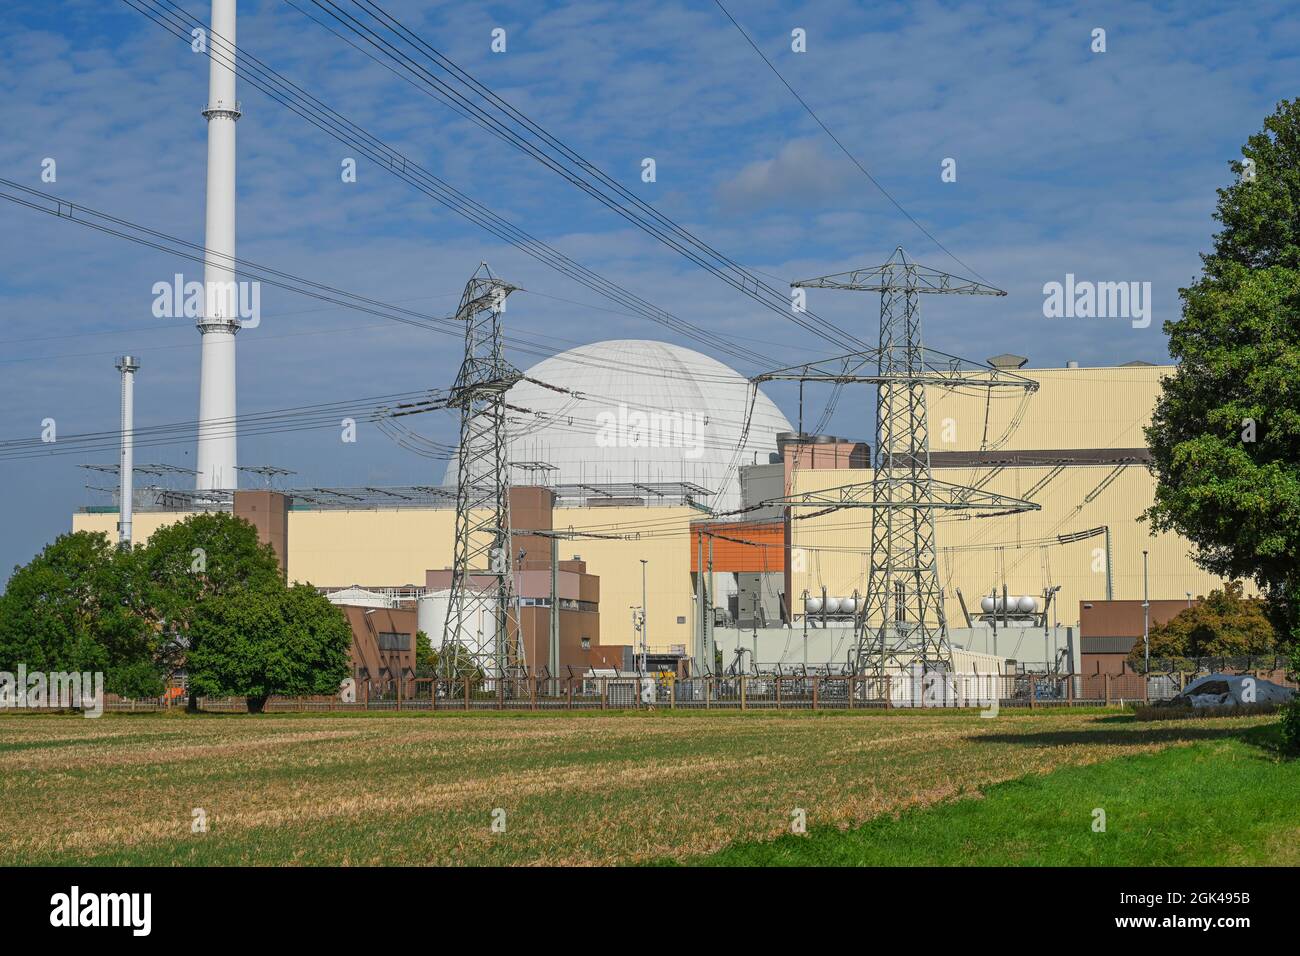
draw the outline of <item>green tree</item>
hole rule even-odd
[[[193,626],[197,613],[207,602],[248,590],[258,591],[282,584],[283,576],[272,546],[260,542],[255,528],[248,522],[223,511],[195,515],[156,530],[143,548],[137,550],[137,560],[151,618],[161,637],[161,646],[173,668],[189,661],[197,647]],[[189,708],[195,710],[197,694],[191,680]]]
[[[1283,711],[1281,725],[1284,748],[1290,752],[1300,754],[1300,695],[1296,695]],[[1300,642],[1296,642],[1292,647],[1292,654],[1290,664],[1290,675],[1293,680],[1300,679]]]
[[[146,611],[134,554],[117,550],[103,533],[79,532],[60,536],[25,565],[16,568],[0,601],[0,669],[14,671],[21,662],[30,670],[57,671],[103,671],[106,690],[126,696],[153,696],[162,692],[162,675],[157,659],[157,638]]]
[[[285,586],[277,579],[261,587],[241,589],[202,601],[189,625],[192,644],[186,659],[191,687],[198,694],[217,696],[244,696],[247,700],[250,713],[261,713],[268,697],[274,694],[297,695],[334,694],[350,672],[351,628],[343,612],[308,585]]]
[[[1157,481],[1154,505],[1147,513],[1154,529],[1178,532],[1193,542],[1201,566],[1226,578],[1254,578],[1266,596],[1270,616],[1287,643],[1300,639],[1300,99],[1282,102],[1242,149],[1244,160],[1232,164],[1241,181],[1219,190],[1216,218],[1224,228],[1214,236],[1213,252],[1203,255],[1202,276],[1181,292],[1182,318],[1164,323],[1177,370],[1165,380],[1147,436]]]
[[[438,652],[432,646],[427,634],[422,630],[417,630],[414,638],[415,676],[421,678],[429,678],[438,676]]]
[[[467,677],[471,678],[471,686],[478,686],[484,679],[483,671],[474,662],[468,650],[457,642],[448,650],[433,646],[426,632],[419,630],[415,636],[416,676],[422,678],[434,677],[461,681]]]
[[[1269,655],[1279,651],[1277,634],[1266,612],[1265,603],[1257,598],[1244,598],[1241,582],[1230,582],[1221,590],[1212,590],[1210,594],[1166,622],[1151,627],[1149,635],[1151,658],[1185,660],[1207,657],[1236,657]],[[1130,662],[1140,668],[1145,656],[1143,644],[1139,640],[1130,653]]]

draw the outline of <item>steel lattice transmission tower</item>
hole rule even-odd
[[[523,376],[504,357],[501,323],[506,297],[517,288],[496,278],[483,262],[466,286],[455,318],[465,324],[464,358],[447,403],[461,410],[457,473],[456,518],[452,582],[441,657],[449,677],[467,658],[489,678],[510,676],[519,666],[517,614],[513,607],[513,564],[509,507],[505,393]]]
[[[935,527],[935,510],[958,509],[1002,513],[1038,509],[1035,503],[935,480],[931,471],[926,392],[928,386],[1009,387],[1036,390],[1038,384],[1022,376],[923,347],[918,297],[923,294],[1006,295],[996,288],[917,265],[900,248],[881,266],[792,283],[796,287],[880,292],[879,344],[876,349],[760,375],[754,381],[784,380],[874,383],[877,387],[874,472],[871,482],[775,499],[772,503],[822,508],[867,507],[872,509],[870,575],[865,610],[859,620],[855,667],[858,673],[879,677],[919,663],[924,670],[953,666],[938,572]]]

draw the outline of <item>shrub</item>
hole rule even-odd
[[[1290,702],[1283,711],[1281,725],[1284,749],[1291,753],[1300,754],[1300,696]]]

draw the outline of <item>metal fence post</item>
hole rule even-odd
[[[1034,709],[1037,705],[1037,676],[1032,674],[1029,677],[1029,685],[1030,709]]]
[[[601,686],[601,710],[607,709],[608,678],[603,677],[600,678]]]
[[[1105,702],[1106,706],[1110,706],[1111,702],[1111,676],[1109,672],[1104,675],[1105,695]]]
[[[780,709],[782,704],[781,690],[782,678],[779,676],[775,678],[776,695],[776,703],[777,709]]]
[[[739,678],[740,690],[740,707],[743,711],[747,709],[746,696],[746,677],[742,674]]]
[[[812,709],[815,711],[819,708],[819,699],[820,677],[813,677]]]

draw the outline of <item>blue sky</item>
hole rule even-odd
[[[1009,297],[925,303],[926,344],[972,358],[1017,351],[1037,366],[1166,360],[1161,322],[1178,314],[1177,288],[1193,279],[1211,234],[1215,188],[1230,181],[1229,163],[1279,99],[1300,94],[1300,20],[1289,3],[777,3],[731,0],[727,7],[830,128],[920,222]],[[732,258],[768,275],[773,284],[880,262],[900,243],[921,263],[961,272],[837,151],[712,2],[427,3],[387,0],[385,8],[580,153]],[[197,242],[203,235],[207,61],[124,4],[106,0],[10,0],[0,47],[0,86],[6,134],[0,141],[0,175]],[[252,260],[431,314],[449,314],[478,261],[535,293],[512,300],[507,327],[554,338],[557,348],[614,337],[683,339],[616,308],[466,222],[363,159],[356,184],[340,181],[342,147],[248,85],[240,86],[238,254]],[[682,317],[787,359],[825,353],[823,345],[631,227],[560,178],[401,82],[279,0],[240,3],[239,45],[467,193],[579,261]],[[138,354],[137,425],[191,420],[197,413],[199,336],[191,321],[153,318],[151,286],[192,265],[4,202],[0,221],[0,440],[34,438],[47,417],[65,434],[117,428],[117,354]],[[459,357],[452,339],[264,288],[261,327],[239,333],[239,409],[244,412],[449,385]],[[0,579],[68,527],[77,505],[103,502],[76,455],[0,463]],[[411,455],[374,431],[348,447],[327,431],[243,439],[240,463],[289,466],[301,485],[438,483],[444,464]],[[1099,281],[1151,281],[1155,321],[1145,330],[1121,321],[1044,319],[1042,286],[1069,273]],[[812,309],[869,340],[874,337],[876,298],[813,292]],[[867,392],[842,402],[830,430],[865,437],[870,424]],[[193,465],[192,444],[141,451],[138,461]],[[429,417],[420,428],[444,442],[454,434],[451,416]],[[58,183],[40,183],[42,158],[57,159]],[[493,27],[507,30],[507,53],[489,51]],[[654,156],[658,182],[641,183],[640,161]],[[807,30],[807,53],[790,51],[792,28]],[[957,182],[940,182],[943,158],[957,159]],[[1107,52],[1089,51],[1093,28],[1107,30]],[[793,419],[793,391],[769,392]],[[207,3],[183,0],[185,9],[206,20]]]

